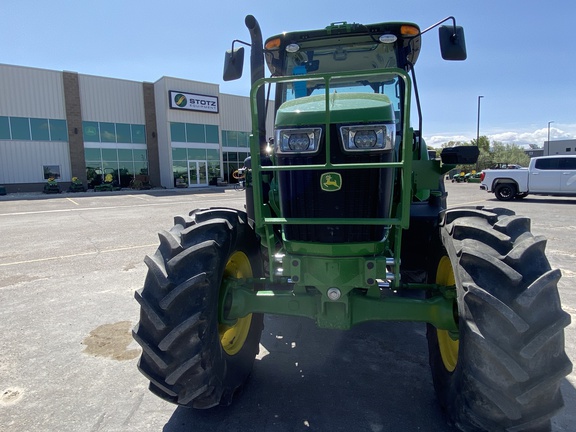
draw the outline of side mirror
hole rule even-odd
[[[442,150],[441,155],[442,164],[457,165],[476,164],[479,154],[479,148],[475,146],[458,146],[456,147],[446,148]]]
[[[232,51],[228,50],[225,54],[225,59],[223,77],[223,81],[230,81],[238,79],[242,76],[244,59],[244,47],[240,47]]]
[[[464,33],[463,27],[459,26],[441,26],[439,29],[439,34],[441,53],[443,60],[465,60],[467,57]]]

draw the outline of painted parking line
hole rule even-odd
[[[57,213],[74,212],[85,211],[108,210],[127,208],[159,206],[174,205],[184,204],[195,205],[193,201],[188,200],[184,201],[174,201],[157,203],[157,202],[152,203],[131,205],[107,206],[80,208],[73,208],[49,210],[29,211],[6,213],[0,214],[0,217],[5,216],[14,216],[25,215],[44,214]],[[220,199],[208,200],[202,200],[202,204],[213,202],[221,204],[222,202],[222,196]],[[231,199],[233,198],[227,197]]]
[[[139,199],[145,201],[150,201],[147,198],[139,195],[135,195],[129,194],[131,195],[126,195],[130,197]]]
[[[488,201],[486,200],[480,200],[482,201],[477,201],[461,203],[450,205],[446,206],[449,208],[454,207],[459,207],[471,205],[476,204],[486,203]]]
[[[80,204],[70,198],[67,197],[66,199],[76,205],[79,206]]]
[[[73,258],[87,256],[92,256],[106,253],[110,253],[119,252],[144,248],[157,247],[159,244],[147,244],[145,245],[129,246],[111,249],[99,250],[98,251],[84,252],[68,255],[54,256],[42,258],[28,260],[18,261],[6,263],[0,263],[0,267],[5,267],[26,264],[68,259]]]

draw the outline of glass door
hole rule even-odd
[[[189,175],[188,178],[189,183],[189,187],[200,186],[204,186],[208,185],[208,177],[207,168],[208,166],[207,161],[188,161],[188,171]]]

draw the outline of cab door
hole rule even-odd
[[[529,171],[529,192],[534,193],[556,193],[560,192],[561,174],[559,163],[560,158],[545,158],[536,160],[534,167]]]
[[[573,194],[576,194],[576,157],[571,158],[565,158],[561,159],[560,163],[561,179],[561,192]]]

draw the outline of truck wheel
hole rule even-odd
[[[232,209],[217,208],[192,211],[188,217],[175,217],[175,225],[170,231],[159,233],[160,245],[154,256],[147,256],[145,261],[149,269],[143,288],[134,294],[141,307],[140,320],[133,332],[134,339],[142,346],[143,352],[137,367],[150,381],[150,390],[161,398],[180,405],[196,408],[209,408],[220,404],[229,405],[235,392],[242,386],[250,374],[255,357],[258,352],[263,323],[263,314],[250,314],[230,326],[219,323],[219,310],[221,306],[221,288],[228,278],[261,277],[263,273],[259,241],[247,222],[246,213]]]
[[[497,199],[503,201],[509,201],[515,198],[517,193],[517,189],[515,185],[510,183],[499,183],[495,188],[494,192]]]
[[[550,419],[564,405],[560,390],[560,381],[573,370],[564,348],[564,328],[570,324],[570,315],[562,311],[557,286],[561,271],[551,269],[544,252],[546,241],[541,237],[534,237],[530,232],[530,220],[505,209],[462,208],[446,211],[441,228],[441,236],[445,250],[438,257],[436,274],[431,276],[441,285],[456,285],[457,299],[455,305],[460,333],[455,335],[428,325],[429,360],[437,396],[451,423],[463,431],[550,431]]]

